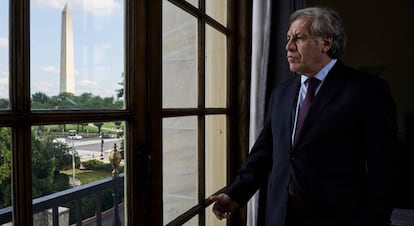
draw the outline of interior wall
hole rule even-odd
[[[407,130],[413,131],[413,125],[411,125],[411,129],[407,128],[407,124],[412,124],[407,117],[410,113],[412,119],[414,116],[414,110],[413,91],[410,89],[414,87],[414,73],[412,67],[414,64],[414,1],[410,0],[376,1],[378,0],[349,0],[345,1],[341,0],[307,0],[307,6],[326,6],[335,9],[342,17],[348,38],[346,52],[344,58],[344,63],[357,68],[362,68],[377,74],[389,82],[393,96],[397,105],[399,129],[399,134],[401,138],[405,139],[407,135]]]

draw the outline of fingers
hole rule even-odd
[[[225,219],[231,217],[232,210],[232,206],[233,200],[226,194],[222,193],[222,194],[210,196],[208,199],[209,200],[214,202],[212,211],[219,220]]]
[[[223,212],[213,208],[213,213],[215,214],[216,218],[220,220],[230,218],[231,216],[231,212]]]
[[[212,195],[208,197],[207,200],[214,202],[218,200],[218,198],[219,200],[218,195]]]

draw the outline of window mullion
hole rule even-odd
[[[204,16],[198,18],[198,56],[199,60],[198,69],[198,105],[200,109],[205,110],[205,91],[206,87],[205,78],[205,51],[206,53],[205,46],[206,46],[205,27],[206,21]],[[199,123],[198,128],[198,160],[199,164],[198,173],[199,187],[198,185],[199,193],[199,204],[203,204],[206,196],[205,183],[206,174],[205,169],[205,119],[206,121],[205,115],[200,115],[198,122]],[[204,226],[206,222],[205,221],[205,207],[199,214],[199,225]],[[200,11],[205,13],[205,0],[199,0]]]
[[[31,161],[31,139],[30,110],[29,55],[29,35],[30,31],[29,26],[29,0],[22,0],[20,1],[10,1],[10,59],[9,63],[10,77],[10,101],[12,114],[18,117],[13,117],[11,142],[12,158],[12,192],[13,214],[13,225],[32,225],[32,190]]]

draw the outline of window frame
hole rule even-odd
[[[31,127],[39,125],[81,122],[112,121],[118,120],[125,121],[126,181],[125,189],[127,225],[162,225],[162,219],[162,118],[183,115],[227,114],[228,118],[228,161],[227,180],[231,181],[247,152],[248,144],[248,88],[250,71],[251,35],[251,12],[252,0],[229,0],[228,22],[227,27],[232,33],[227,42],[228,84],[227,97],[229,101],[226,109],[209,109],[181,111],[174,109],[162,109],[161,93],[162,63],[162,43],[161,30],[162,0],[125,0],[125,109],[117,110],[72,110],[56,111],[31,109],[30,95],[30,0],[9,1],[9,31],[10,109],[0,111],[0,126],[11,128],[12,171],[13,225],[33,225],[32,204],[31,143]],[[195,7],[183,0],[168,0],[207,22],[214,28],[221,30],[222,26],[204,14],[196,13]],[[204,209],[210,204],[199,195],[201,201],[197,214],[204,215]],[[239,225],[240,215],[236,215],[232,224]],[[176,222],[186,221],[193,211]],[[204,167],[204,163],[199,162],[199,167]],[[203,74],[206,68],[200,68]],[[198,102],[204,104],[204,98]],[[205,128],[199,128],[200,133]],[[204,144],[200,145],[204,151]],[[200,0],[201,4],[206,0]]]
[[[198,95],[197,108],[162,108],[162,87],[155,85],[158,87],[150,87],[154,90],[159,90],[155,111],[161,109],[157,116],[163,118],[187,116],[198,116],[198,122],[198,188],[198,204],[170,222],[157,221],[155,225],[181,225],[189,221],[198,214],[199,218],[199,225],[205,225],[205,210],[211,203],[205,199],[205,116],[221,114],[227,116],[227,156],[228,162],[226,175],[227,183],[231,183],[248,152],[248,127],[249,109],[248,109],[250,72],[251,32],[252,1],[248,0],[239,1],[228,0],[227,23],[225,27],[205,13],[205,0],[199,0],[199,8],[183,0],[167,0],[171,3],[192,15],[198,20]],[[209,108],[205,106],[205,23],[227,36],[227,98],[227,104],[225,108]],[[160,196],[162,197],[162,139],[159,135],[157,156],[153,156],[154,165],[159,166],[155,178],[159,178],[156,183],[160,185]],[[162,65],[162,52],[159,48],[163,38],[158,36],[160,45],[155,46],[159,61],[151,65],[158,65],[159,69]],[[243,210],[236,214],[230,225],[242,225],[242,218]],[[152,12],[153,15],[158,13],[162,16],[162,0],[158,0]],[[162,35],[161,23],[157,23],[149,30]],[[162,219],[164,209],[160,205],[156,211],[155,219]],[[158,130],[158,135],[162,133],[162,126],[158,120],[153,130]],[[161,70],[155,79],[162,81],[162,75]],[[151,74],[152,78],[157,75]],[[220,193],[223,189],[216,192]]]
[[[178,0],[167,0],[172,4],[180,9],[193,16],[197,21],[197,55],[198,53],[197,66],[198,70],[197,77],[198,77],[197,92],[198,96],[196,108],[162,108],[162,99],[161,102],[161,119],[166,118],[177,117],[196,116],[198,125],[197,132],[197,155],[198,161],[197,165],[198,171],[198,181],[197,204],[170,222],[159,222],[159,225],[181,225],[198,215],[198,219],[199,225],[205,225],[205,211],[209,203],[207,204],[205,188],[205,129],[206,116],[218,114],[225,115],[229,120],[230,116],[230,110],[232,106],[232,102],[230,99],[230,93],[233,89],[230,82],[232,79],[229,66],[227,70],[226,75],[227,84],[226,91],[226,106],[223,108],[208,108],[205,103],[206,91],[205,73],[206,65],[205,54],[206,42],[206,26],[207,24],[226,36],[227,48],[227,60],[226,64],[230,65],[230,51],[232,32],[228,25],[224,26],[209,16],[205,12],[205,0],[199,0],[199,6],[198,8],[186,1]],[[232,1],[227,0],[228,6],[227,17],[231,16],[231,10]],[[231,132],[228,128],[227,139],[229,141]],[[231,125],[231,121],[227,120],[227,128]],[[230,150],[230,142],[227,143],[227,150]],[[162,147],[159,152],[162,156]],[[162,166],[162,160],[160,160],[160,166]],[[162,173],[160,176],[162,185]],[[163,207],[160,212],[163,213]],[[162,27],[160,33],[162,35]],[[161,139],[159,143],[163,143]]]

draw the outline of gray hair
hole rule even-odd
[[[341,19],[338,13],[334,10],[329,8],[315,7],[311,7],[295,11],[290,17],[290,25],[296,20],[302,17],[310,18],[311,22],[310,31],[310,35],[319,38],[323,38],[332,37],[333,41],[332,47],[330,49],[327,53],[331,58],[341,59],[344,53],[345,48],[346,44],[346,36],[343,24]]]

